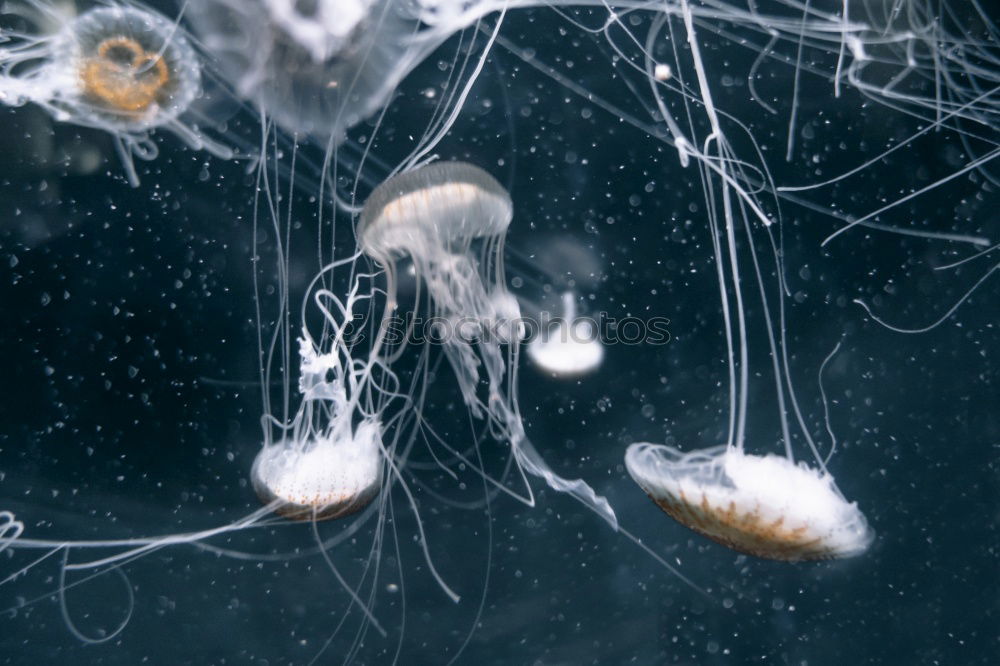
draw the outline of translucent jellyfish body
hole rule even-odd
[[[340,141],[347,130],[385,106],[399,83],[450,36],[468,26],[488,12],[504,8],[507,4],[491,0],[316,0],[308,3],[294,0],[203,0],[188,4],[187,15],[209,51],[220,60],[222,73],[243,98],[254,101],[285,130]]]
[[[344,132],[384,104],[400,80],[441,41],[436,39],[425,41],[420,38],[419,23],[412,11],[420,4],[387,0],[319,0],[310,4],[285,0],[205,0],[190,4],[187,12],[196,31],[200,34],[208,50],[218,57],[223,73],[241,97],[256,102],[287,131],[341,139]]]
[[[391,178],[380,185],[367,200],[358,227],[359,242],[366,253],[376,258],[390,259],[395,256],[427,256],[431,260],[453,265],[464,264],[471,269],[475,268],[473,261],[462,261],[464,254],[452,253],[447,250],[464,250],[475,238],[500,238],[506,233],[513,215],[513,205],[508,193],[490,174],[472,165],[459,162],[439,162]]]
[[[51,35],[2,30],[4,46],[0,51],[0,101],[13,107],[33,102],[47,109],[56,120],[104,130],[113,135],[132,184],[139,181],[131,158],[154,159],[159,152],[149,133],[159,127],[175,133],[194,149],[204,149],[227,159],[233,152],[205,137],[195,124],[182,118],[202,91],[201,66],[199,56],[176,23],[149,9],[119,4],[97,7],[68,20],[44,0],[19,8],[25,19],[41,29],[52,23],[58,27]]]
[[[831,476],[776,455],[757,456],[722,446],[686,454],[672,447],[638,442],[629,447],[625,460],[630,475],[667,514],[691,529],[735,550],[763,558],[790,561],[852,557],[866,551],[874,535],[856,504],[847,502],[838,491]]]
[[[548,322],[543,321],[540,334],[527,345],[528,356],[539,368],[557,377],[574,377],[589,373],[600,366],[604,358],[604,347],[600,339],[594,322],[586,318],[577,318],[574,296],[570,291],[562,295],[563,312],[559,319]]]
[[[515,458],[522,470],[544,479],[551,488],[572,495],[617,527],[617,521],[609,503],[582,480],[566,480],[551,470],[525,435],[516,398],[516,367],[522,332],[518,302],[504,285],[503,242],[514,211],[508,193],[492,176],[477,167],[461,162],[440,162],[395,176],[376,187],[364,207],[356,233],[362,250],[386,268],[389,295],[388,312],[395,308],[396,260],[406,256],[412,259],[416,275],[426,286],[433,314],[448,323],[439,342],[456,376],[464,401],[476,418],[486,417],[496,438],[509,442]],[[484,372],[489,394],[485,402],[477,392]],[[483,244],[478,254],[473,250],[473,242]]]

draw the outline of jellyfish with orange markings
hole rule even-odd
[[[0,102],[14,107],[32,103],[43,107],[58,121],[99,129],[111,134],[131,185],[140,182],[133,159],[152,160],[159,154],[151,135],[158,128],[172,132],[194,149],[204,150],[223,159],[231,158],[234,151],[206,135],[189,111],[203,92],[202,59],[177,22],[141,5],[113,3],[96,7],[72,17],[47,0],[32,0],[5,8],[23,27],[0,30]]]
[[[735,550],[767,559],[791,561],[843,558],[859,555],[867,549],[874,536],[857,504],[844,499],[830,474],[791,461],[780,455],[754,455],[724,446],[684,453],[674,447],[637,442],[629,447],[625,459],[628,472],[662,510],[679,522],[713,540]]]
[[[715,102],[715,90],[699,45],[699,27],[689,3],[681,2],[678,18],[690,46],[683,69],[678,59],[676,71],[688,70],[694,94],[683,100],[683,113],[675,114],[656,84],[652,87],[667,135],[684,167],[693,159],[702,167],[695,175],[706,200],[705,231],[712,250],[712,287],[718,291],[728,384],[727,439],[682,448],[645,442],[631,443],[625,455],[626,468],[633,479],[665,513],[685,526],[736,551],[770,559],[793,561],[851,557],[864,553],[875,537],[858,505],[845,499],[827,466],[834,450],[823,456],[798,399],[793,380],[787,310],[791,291],[786,282],[786,256],[778,227],[782,214],[776,192],[752,186],[755,168],[767,174],[767,167],[743,161],[728,135],[732,128],[725,113]],[[780,429],[781,453],[768,453],[768,442],[752,441],[764,451],[747,451],[750,376],[765,375],[757,360],[765,358]],[[805,441],[809,456],[797,456],[792,441]],[[653,23],[652,36],[667,28],[667,17]],[[647,71],[653,71],[654,61],[646,56]]]

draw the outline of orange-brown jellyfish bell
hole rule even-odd
[[[168,124],[189,108],[201,92],[201,60],[180,28],[171,20],[150,10],[121,5],[97,8],[83,14],[66,25],[53,39],[51,61],[47,66],[46,76],[63,80],[62,90],[53,92],[53,103],[65,107],[69,114],[94,124],[107,123],[124,130],[143,130]]]
[[[117,149],[133,185],[139,182],[132,158],[154,159],[159,151],[149,134],[156,129],[170,130],[194,149],[204,149],[223,159],[231,158],[234,151],[205,136],[189,109],[203,93],[202,59],[177,22],[140,5],[109,3],[70,17],[52,0],[29,0],[4,6],[3,11],[21,15],[31,30],[0,29],[0,103],[17,106],[32,102],[46,109],[56,120],[104,130],[115,137]]]
[[[171,82],[171,75],[165,60],[157,53],[148,51],[136,39],[122,35],[114,35],[100,42],[94,52],[82,60],[79,73],[84,93],[97,103],[103,105],[110,112],[117,112],[127,118],[136,117],[157,103],[158,98],[165,95]]]
[[[845,501],[829,474],[772,454],[761,456],[749,454],[734,446],[721,446],[684,453],[670,446],[636,442],[629,447],[625,459],[628,472],[638,484],[668,515],[693,530],[734,550],[764,558],[788,561],[813,560],[851,557],[863,553],[873,540],[873,533],[856,503]]]

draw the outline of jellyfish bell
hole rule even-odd
[[[202,93],[202,60],[176,22],[148,8],[127,4],[100,5],[68,20],[49,0],[27,0],[21,5],[10,6],[42,31],[50,24],[55,26],[53,33],[32,33],[3,30],[0,35],[7,43],[0,53],[0,102],[13,106],[34,103],[46,109],[56,120],[103,130],[113,135],[131,183],[139,183],[132,158],[154,159],[159,152],[149,133],[159,128],[173,132],[194,149],[203,149],[228,160],[233,152],[205,136],[194,123],[183,118]]]
[[[874,534],[857,505],[844,499],[830,475],[774,454],[759,456],[745,453],[737,448],[722,446],[685,453],[669,446],[637,442],[628,448],[625,460],[630,475],[661,509],[683,525],[734,550],[763,558],[787,561],[816,560],[853,557],[862,554],[872,542]]]
[[[344,517],[363,509],[377,496],[381,483],[381,456],[379,450],[380,427],[376,422],[368,421],[361,423],[354,432],[343,433],[341,439],[314,439],[304,444],[290,445],[286,441],[264,447],[255,459],[251,473],[254,489],[264,504],[275,503],[275,512],[287,518],[324,520]]]
[[[317,437],[306,442],[281,442],[262,448],[252,465],[251,478],[256,493],[265,505],[273,504],[275,513],[294,520],[321,520],[342,518],[361,510],[376,497],[381,486],[382,469],[380,447],[381,428],[377,422],[369,420],[361,423],[353,430],[349,429],[325,437]]]
[[[40,36],[37,44],[14,44],[4,50],[2,62],[4,76],[0,99],[13,105],[36,100],[50,105],[68,120],[95,125],[111,122],[125,130],[143,130],[162,125],[179,116],[197,96],[200,86],[200,68],[194,50],[182,33],[171,35],[175,27],[172,21],[150,11],[122,5],[96,8],[69,20],[50,36]]]
[[[393,70],[404,47],[399,37],[406,32],[393,3],[380,2],[374,16],[370,16],[372,2],[368,0],[345,1],[323,0],[312,3],[311,12],[303,10],[303,4],[280,0],[210,0],[191,4],[188,10],[189,20],[209,50],[219,58],[221,71],[240,96],[259,104],[264,111],[286,130],[303,134],[342,136],[344,129],[357,123],[376,108],[373,100],[383,101],[394,84],[385,74]]]
[[[172,121],[187,109],[200,92],[200,71],[195,53],[183,34],[169,35],[174,27],[170,21],[153,13],[123,6],[98,8],[83,15],[62,33],[54,46],[56,52],[70,61],[79,63],[77,72],[81,97],[92,102],[86,111],[132,130],[141,130],[163,125]]]
[[[593,321],[587,318],[577,318],[575,298],[572,292],[565,292],[561,297],[563,309],[561,317],[549,322],[542,322],[541,332],[527,345],[527,355],[539,368],[556,377],[576,377],[587,374],[600,366],[604,358],[604,348]]]
[[[439,162],[393,177],[376,188],[366,202],[357,229],[359,243],[364,252],[374,258],[388,260],[407,254],[416,263],[422,260],[436,262],[452,275],[475,268],[462,255],[449,252],[467,247],[474,239],[500,236],[506,232],[513,215],[513,204],[506,190],[488,173],[473,165],[457,162]]]

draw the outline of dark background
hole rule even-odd
[[[878,536],[868,553],[850,561],[791,565],[743,557],[690,533],[661,513],[628,478],[621,459],[631,441],[665,441],[688,450],[724,442],[727,402],[721,319],[704,200],[694,167],[683,169],[670,147],[577,95],[498,46],[440,154],[484,166],[508,187],[515,202],[509,258],[519,297],[540,304],[571,283],[596,314],[670,318],[669,345],[609,347],[603,367],[578,381],[555,380],[522,362],[520,394],[529,435],[556,471],[586,479],[613,503],[622,524],[703,590],[690,587],[573,501],[539,487],[534,509],[497,494],[484,506],[482,480],[455,465],[454,480],[418,450],[410,474],[436,567],[463,599],[453,605],[428,575],[407,498],[395,490],[379,556],[374,613],[390,634],[357,637],[360,617],[345,593],[318,554],[308,525],[255,530],[210,542],[253,555],[239,560],[184,546],[160,550],[123,568],[136,600],[127,628],[103,645],[85,645],[66,630],[58,598],[59,555],[0,587],[0,663],[227,664],[382,663],[446,663],[473,632],[460,664],[989,664],[998,646],[998,357],[1000,280],[994,275],[940,327],[918,336],[893,333],[871,321],[851,299],[861,297],[897,326],[919,327],[936,320],[998,260],[994,255],[946,272],[932,269],[976,252],[971,246],[855,228],[821,250],[818,243],[841,222],[787,202],[782,205],[791,365],[810,431],[828,447],[816,376],[824,356],[843,343],[823,378],[839,449],[830,466],[846,498],[858,502]],[[273,236],[251,233],[253,182],[244,162],[221,162],[160,135],[161,156],[139,166],[141,187],[129,188],[106,135],[61,124],[31,106],[0,110],[0,506],[23,520],[27,538],[110,539],[188,531],[226,524],[257,507],[247,474],[262,440],[251,257],[273,257]],[[757,86],[780,113],[771,115],[752,102],[746,89],[748,50],[708,34],[704,54],[718,104],[746,122],[778,183],[809,183],[852,168],[921,128],[920,121],[889,112],[849,89],[834,100],[828,80],[802,78],[795,159],[785,163],[791,69],[779,63],[762,67]],[[510,14],[502,34],[604,100],[655,125],[600,36],[588,36],[549,10]],[[808,194],[819,209],[860,214],[953,171],[969,157],[952,132],[932,133],[839,185]],[[971,172],[881,218],[887,224],[978,235],[997,241],[1000,203],[991,173]],[[390,107],[377,145],[386,163],[411,147],[408,137],[431,113],[425,90],[439,84],[455,49],[451,42],[408,79]],[[748,447],[755,452],[780,451],[780,435],[759,299],[748,289],[752,366]],[[65,605],[79,630],[93,637],[121,622],[129,606],[122,578],[111,573],[74,586]],[[306,177],[291,200],[299,226],[291,259],[293,294],[315,273],[315,207]],[[430,389],[428,416],[443,435],[470,445],[468,418],[445,371]],[[329,553],[346,579],[358,582],[376,530],[371,520]],[[257,132],[252,113],[235,111],[220,133],[245,140]],[[0,553],[0,581],[44,552],[9,550]],[[487,470],[502,471],[506,447],[488,439],[480,446]],[[347,523],[319,524],[323,537],[339,534]],[[319,162],[323,148],[306,143],[302,155]],[[340,240],[349,239],[350,218],[339,216]],[[382,178],[374,165],[362,179]]]

